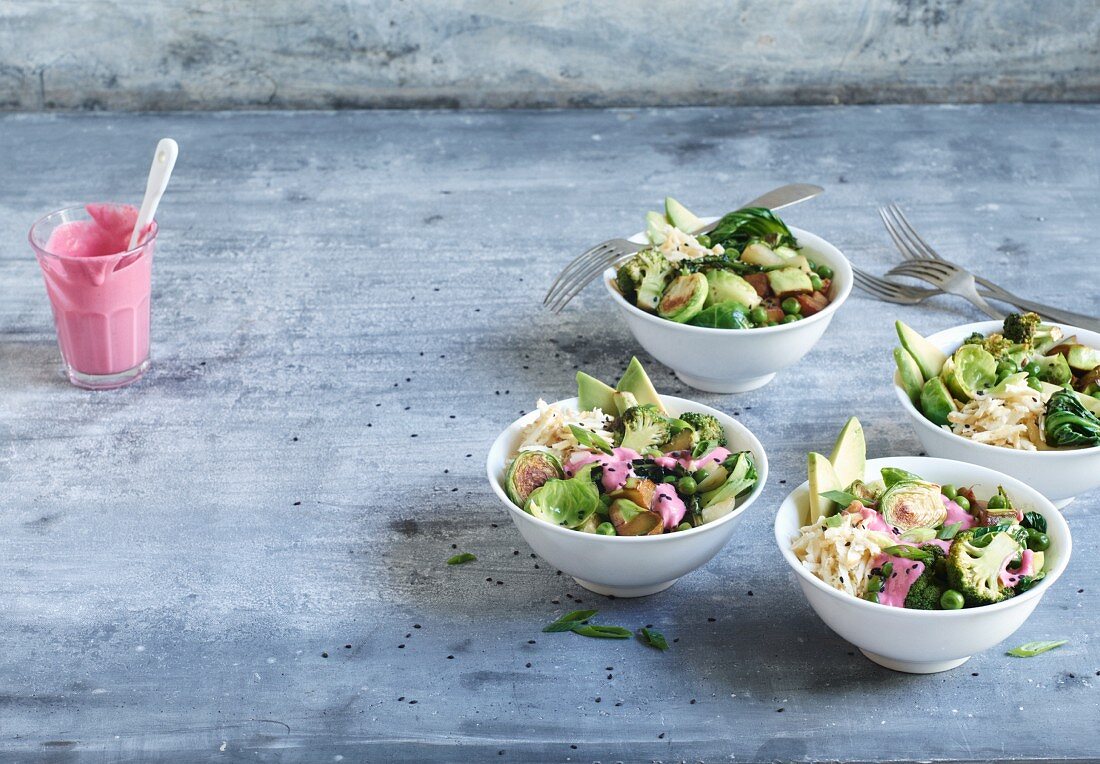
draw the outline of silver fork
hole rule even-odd
[[[931,297],[942,294],[943,290],[899,284],[870,274],[853,267],[854,282],[857,287],[883,301],[900,304],[916,305]]]
[[[591,282],[605,270],[627,259],[648,245],[619,238],[602,242],[583,253],[566,266],[547,292],[543,304],[554,313],[558,313]],[[790,184],[775,189],[741,206],[744,207],[763,207],[776,210],[813,198],[825,190],[821,187],[809,184]],[[720,219],[692,233],[696,235],[708,233],[718,226]]]
[[[969,271],[956,267],[949,268],[935,267],[944,265],[945,261],[939,260],[935,261],[924,259],[926,252],[932,252],[931,248],[910,228],[902,224],[894,214],[896,207],[880,207],[878,211],[890,236],[897,247],[911,261],[890,271],[887,275],[908,275],[928,282],[948,293],[963,297],[991,318],[1002,319],[1004,314],[996,310],[978,294],[974,277]],[[898,269],[912,266],[912,271],[902,274]]]
[[[1094,317],[1051,306],[1023,298],[974,273],[974,281],[983,288],[983,295],[1012,305],[1023,310],[1032,311],[1048,319],[1081,327],[1096,331],[1100,330],[1100,321]],[[911,250],[900,248],[904,257],[911,260],[935,260],[963,270],[960,266],[946,260],[927,244],[916,232],[900,208],[894,203],[885,208],[908,234],[915,247]]]

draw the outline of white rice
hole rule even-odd
[[[800,529],[800,536],[792,542],[792,549],[805,568],[828,585],[856,597],[861,597],[865,591],[867,580],[876,560],[882,553],[883,549],[896,543],[887,535],[864,527],[865,520],[860,513],[841,514],[842,519],[838,527],[827,527],[824,519]]]
[[[724,253],[724,249],[720,244],[710,248],[703,247],[694,236],[670,225],[666,231],[667,237],[663,243],[656,247],[671,262],[678,262],[683,260],[715,255],[720,255]]]
[[[974,441],[1013,449],[1034,451],[1045,448],[1041,423],[1045,408],[1044,394],[1028,386],[1025,381],[1006,380],[1004,391],[994,395],[987,393],[978,393],[958,411],[949,414],[949,429],[956,434]]]
[[[541,450],[554,454],[564,465],[571,453],[581,447],[569,427],[570,423],[579,426],[597,435],[610,443],[614,440],[612,433],[606,429],[611,420],[611,416],[606,415],[599,409],[588,411],[579,411],[575,408],[556,404],[550,405],[540,398],[537,403],[539,414],[536,420],[522,430],[521,443],[517,451],[532,450]]]

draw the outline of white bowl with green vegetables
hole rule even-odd
[[[713,558],[732,537],[745,512],[759,496],[767,480],[768,463],[761,443],[746,427],[718,410],[681,398],[659,395],[635,359],[615,389],[583,373],[578,374],[579,397],[546,404],[513,422],[497,437],[487,457],[488,480],[524,539],[539,556],[589,590],[605,595],[634,598],[660,592]]]
[[[789,226],[768,210],[749,208],[728,214],[712,237],[686,234],[719,219],[696,217],[669,198],[665,216],[650,212],[648,230],[631,237],[631,241],[651,245],[629,261],[604,273],[604,285],[637,341],[656,359],[673,370],[684,383],[701,390],[718,393],[746,392],[767,384],[781,370],[797,362],[812,349],[850,293],[853,283],[851,266],[840,250],[817,235]]]
[[[1100,364],[1100,334],[1063,324],[1041,324],[1032,347],[1021,350],[1023,343],[1006,344],[1002,322],[986,321],[957,326],[925,337],[898,321],[900,347],[896,349],[895,393],[925,451],[931,456],[965,461],[1014,475],[1042,493],[1061,509],[1078,495],[1100,487],[1100,445],[1090,445],[1100,441],[1100,400],[1094,380],[1100,376],[1100,365],[1086,369],[1095,362]],[[986,338],[981,344],[975,334]]]
[[[992,496],[1002,486],[1018,508],[1043,516],[1050,545],[1045,554],[1045,577],[1026,591],[993,604],[957,609],[922,610],[878,604],[830,586],[807,569],[791,548],[806,521],[806,508],[810,497],[809,482],[798,487],[785,499],[775,519],[775,540],[813,610],[836,633],[859,648],[869,659],[890,669],[911,673],[933,673],[961,666],[971,655],[994,647],[1019,629],[1068,565],[1072,545],[1068,525],[1049,500],[1033,488],[1009,475],[964,462],[926,457],[892,457],[867,460],[862,478],[868,482],[878,480],[881,468],[903,469],[939,485],[969,486],[977,496]]]

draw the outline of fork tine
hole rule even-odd
[[[593,262],[587,270],[577,274],[567,282],[562,284],[554,298],[547,306],[553,312],[558,313],[593,280],[609,267],[613,267],[617,263],[627,259],[634,253],[626,253],[611,247],[606,255],[602,260]]]
[[[935,261],[922,259],[918,261],[912,260],[894,267],[887,275],[906,275],[921,278],[928,278],[947,279],[958,273],[959,269],[942,260]]]
[[[855,280],[858,286],[871,293],[879,296],[900,297],[900,292],[899,285],[895,285],[862,272],[854,270]]]
[[[593,259],[598,257],[598,253],[604,250],[608,247],[608,242],[602,242],[592,247],[588,250],[573,258],[569,265],[566,265],[547,291],[547,296],[542,301],[542,305],[547,305],[553,292],[563,280],[569,277],[578,268],[587,269],[588,265]]]
[[[582,288],[597,274],[602,271],[615,261],[614,251],[608,248],[600,251],[599,256],[590,258],[584,268],[575,271],[557,285],[554,295],[549,295],[544,303],[554,311],[554,305],[564,298],[567,303],[573,292],[578,286]]]
[[[888,208],[880,207],[878,210],[880,216],[888,233],[895,245],[905,258],[910,259],[916,258],[916,256],[911,250],[907,242],[900,238],[893,221],[888,212]]]
[[[889,205],[895,217],[900,224],[903,230],[908,232],[912,240],[922,251],[925,258],[937,260],[944,260],[916,231],[910,223],[904,213],[898,205],[895,203]]]
[[[558,279],[547,294],[544,304],[549,304],[554,301],[555,297],[568,289],[577,278],[586,278],[591,269],[606,267],[606,263],[614,259],[614,248],[605,242],[588,253],[583,261],[577,261],[561,274]]]

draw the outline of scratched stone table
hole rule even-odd
[[[609,600],[589,593],[532,556],[487,485],[483,458],[496,433],[537,399],[570,396],[577,367],[613,379],[637,348],[600,290],[592,288],[560,318],[540,310],[542,292],[562,265],[592,242],[640,228],[643,213],[671,193],[701,212],[722,212],[783,181],[819,182],[828,193],[785,216],[836,243],[858,264],[879,273],[898,260],[875,216],[875,204],[896,199],[939,249],[1021,293],[1094,313],[1100,292],[1097,108],[1067,105],[502,113],[258,113],[133,116],[5,116],[0,128],[0,758],[52,760],[325,761],[663,761],[1092,759],[1098,755],[1100,650],[1095,641],[1099,493],[1083,496],[1067,510],[1077,548],[1069,569],[1011,643],[1063,637],[1065,648],[1025,662],[994,648],[953,672],[925,677],[893,673],[869,663],[813,616],[774,547],[770,524],[781,497],[802,479],[806,450],[827,448],[846,415],[862,417],[874,456],[919,451],[889,386],[895,316],[926,332],[981,316],[953,297],[903,309],[854,294],[811,355],[761,390],[738,396],[693,395],[738,417],[761,438],[771,458],[772,480],[723,554],[664,593],[639,600]],[[24,235],[35,216],[87,199],[138,199],[155,139],[177,137],[182,154],[160,217],[163,230],[154,273],[154,366],[142,383],[115,392],[85,393],[62,380],[47,301]],[[651,623],[674,643],[664,655],[641,644],[540,633],[543,624],[578,605],[599,608],[601,621],[635,628]],[[685,392],[666,369],[653,367],[655,381],[670,394]],[[444,563],[457,549],[479,557],[463,567]]]

